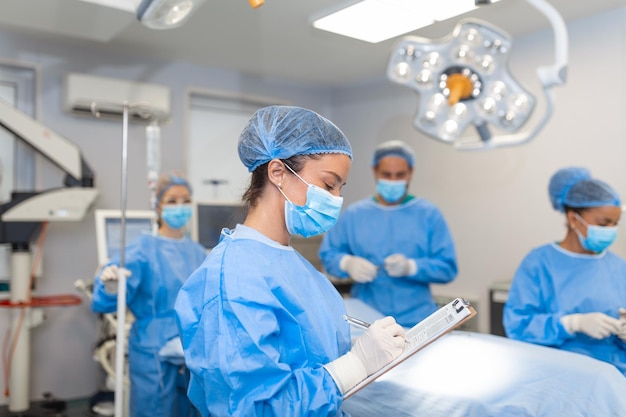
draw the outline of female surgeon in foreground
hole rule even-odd
[[[566,215],[567,231],[563,240],[545,245],[533,250],[523,261],[514,278],[504,312],[504,325],[507,335],[512,338],[584,354],[613,364],[626,376],[626,320],[624,316],[626,304],[626,261],[607,249],[616,237],[617,225],[621,215],[620,197],[609,185],[592,177],[585,168],[564,168],[554,174],[550,181],[549,192],[553,207]]]
[[[239,158],[252,174],[250,185],[243,197],[249,209],[245,221],[231,230],[224,229],[219,243],[186,282],[178,295],[175,306],[187,365],[192,372],[188,395],[203,416],[323,416],[348,415],[340,410],[344,392],[400,354],[404,344],[404,331],[390,316],[377,321],[351,346],[349,327],[342,317],[346,313],[341,297],[329,281],[289,245],[291,234],[307,237],[323,233],[335,223],[342,206],[341,190],[347,179],[351,163],[351,147],[345,136],[334,124],[310,110],[286,106],[270,106],[257,111],[242,132],[238,144]]]

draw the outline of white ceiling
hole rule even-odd
[[[397,39],[372,44],[347,38],[313,29],[310,24],[311,19],[354,0],[265,0],[265,5],[253,10],[247,0],[206,0],[185,25],[175,29],[159,31],[149,29],[141,25],[129,9],[104,7],[80,0],[1,0],[0,29],[31,33],[48,38],[55,37],[105,48],[113,48],[119,51],[173,60],[185,60],[196,64],[267,77],[323,85],[334,85],[364,80],[384,74],[389,52]],[[502,28],[514,36],[549,27],[545,17],[524,0],[502,0],[492,5],[482,7],[467,15],[486,20]],[[626,5],[626,0],[549,0],[567,21],[572,20]],[[436,38],[449,34],[458,19],[452,19],[412,33],[416,35]]]

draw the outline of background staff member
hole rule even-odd
[[[356,282],[351,289],[352,296],[362,300],[384,314],[391,315],[403,326],[411,327],[435,311],[437,307],[431,295],[430,283],[450,283],[457,275],[456,255],[452,238],[446,223],[439,209],[425,199],[408,194],[408,189],[413,172],[414,156],[413,150],[402,141],[390,141],[380,144],[374,152],[372,164],[377,193],[349,206],[341,216],[336,226],[325,235],[319,252],[325,269],[331,274],[340,278],[350,277]]]
[[[565,215],[567,230],[563,240],[538,247],[529,253],[522,262],[514,277],[504,312],[504,325],[507,335],[512,338],[588,355],[613,364],[626,376],[626,318],[618,319],[620,310],[626,307],[626,262],[608,249],[617,236],[617,227],[621,214],[620,197],[608,184],[593,178],[587,170],[582,168],[564,168],[555,173],[550,180],[549,193],[553,207]]]

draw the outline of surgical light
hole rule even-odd
[[[190,16],[205,0],[141,0],[137,8],[136,15],[138,20],[148,27],[154,29],[168,29],[177,27],[183,24]]]
[[[517,133],[531,117],[537,101],[534,96],[520,85],[509,72],[507,65],[512,46],[512,39],[507,33],[488,23],[474,19],[461,20],[450,35],[438,40],[434,40],[413,36],[408,36],[399,41],[393,50],[388,63],[387,76],[390,81],[415,89],[420,97],[420,104],[413,125],[420,131],[433,138],[452,144],[459,149],[471,150],[521,144],[534,138],[552,114],[553,102],[550,89],[565,82],[567,63],[567,35],[564,22],[556,10],[544,0],[528,0],[526,1],[545,14],[552,26],[555,36],[556,63],[551,67],[538,68],[538,75],[546,100],[546,110],[542,119],[530,131]],[[479,136],[469,140],[465,130],[472,125]],[[490,126],[504,133],[493,135]]]

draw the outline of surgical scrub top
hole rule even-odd
[[[439,209],[423,198],[410,198],[401,204],[390,206],[381,205],[371,197],[355,203],[347,208],[333,228],[326,233],[320,248],[320,257],[327,272],[339,278],[347,278],[348,274],[339,267],[340,259],[347,254],[365,258],[378,267],[378,273],[373,281],[366,283],[354,283],[351,288],[352,297],[358,298],[384,314],[393,316],[400,325],[411,327],[435,311],[437,307],[430,292],[430,283],[437,283],[441,284],[451,282],[457,275],[455,247],[447,225]],[[387,274],[384,267],[384,259],[393,254],[402,254],[417,261],[418,271],[414,276],[392,277]]]
[[[170,339],[179,336],[173,308],[177,293],[187,278],[202,262],[206,256],[205,248],[188,238],[174,239],[158,235],[144,234],[126,248],[125,255],[125,267],[132,273],[127,279],[127,304],[134,317],[129,339],[130,349],[159,349]],[[94,284],[92,306],[93,311],[103,313],[115,312],[117,308],[117,293],[113,294],[107,292],[99,275]],[[119,257],[109,263],[119,265]]]
[[[342,299],[329,280],[290,246],[283,246],[249,227],[238,224],[234,230],[223,229],[219,243],[183,286],[177,298],[175,308],[179,324],[186,363],[192,374],[188,395],[203,416],[326,416],[345,415],[340,409],[343,398],[333,379],[323,366],[350,350],[349,325],[342,319],[345,309]]]
[[[509,338],[515,339],[584,354],[615,365],[626,376],[626,344],[615,336],[598,340],[581,333],[569,334],[560,321],[562,316],[577,313],[601,312],[615,318],[619,317],[619,307],[626,307],[626,261],[609,251],[598,254],[578,254],[563,249],[556,242],[535,249],[528,254],[515,274],[504,310],[504,327]]]

